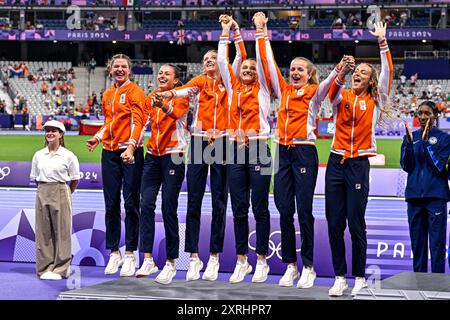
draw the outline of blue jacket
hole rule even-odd
[[[432,128],[428,135],[428,141],[422,142],[422,130],[420,129],[413,132],[413,143],[407,143],[406,136],[404,136],[401,151],[401,157],[400,162],[401,166],[408,174],[405,196],[406,200],[421,198],[438,198],[450,201],[450,192],[448,182],[448,175],[447,164],[450,154],[450,135],[436,128]]]

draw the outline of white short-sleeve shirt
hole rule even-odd
[[[33,157],[30,178],[34,179],[39,182],[62,182],[64,183],[73,180],[80,180],[80,172],[78,159],[71,151],[61,146],[56,152],[50,152],[47,147],[36,152]]]

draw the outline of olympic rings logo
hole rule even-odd
[[[266,258],[266,259],[270,259],[275,254],[281,260],[282,260],[281,251],[281,231],[279,230],[271,233],[270,232],[268,244],[269,248],[269,253]],[[256,251],[256,247],[252,246],[250,239],[255,235],[256,235],[256,231],[252,231],[249,235],[248,240],[248,246],[251,250]],[[273,240],[273,236],[278,236],[279,240]],[[296,235],[300,236],[300,232],[296,231],[295,235]],[[301,251],[300,247],[299,249],[295,248],[297,253]]]
[[[11,170],[10,169],[10,168],[6,166],[6,167],[1,168],[0,166],[0,180],[2,180],[9,175]]]

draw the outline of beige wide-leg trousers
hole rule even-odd
[[[60,275],[66,278],[71,259],[72,212],[72,204],[70,188],[66,183],[39,183],[37,190],[35,212],[36,221],[35,225],[36,245],[36,270],[38,277],[47,271],[51,271]]]

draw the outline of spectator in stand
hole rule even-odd
[[[416,82],[418,78],[418,74],[416,73],[412,75],[411,74],[410,81],[410,86],[414,87]]]
[[[332,28],[335,29],[345,29],[345,26],[341,18],[339,16],[338,19],[337,17],[333,23]]]
[[[14,106],[13,109],[10,115],[10,125],[9,129],[11,130],[15,130],[15,122],[14,118],[16,113],[17,113],[17,110]]]
[[[6,105],[5,100],[1,100],[0,105],[0,114],[4,114],[5,112]]]
[[[72,83],[70,83],[69,88],[69,93],[74,94],[74,84]]]
[[[43,82],[41,89],[42,94],[47,94],[48,90],[48,86],[46,82]]]
[[[20,112],[24,106],[25,106],[27,101],[25,97],[23,96],[21,96],[19,100],[19,104],[18,109]]]
[[[60,85],[58,81],[53,88],[54,93],[56,97],[60,97],[61,95]]]
[[[88,69],[89,73],[95,74],[96,61],[95,60],[93,56],[89,62],[88,67]]]
[[[406,76],[402,73],[400,77],[400,83],[403,88],[406,86]]]
[[[28,124],[29,122],[29,117],[28,108],[25,104],[22,109],[22,122],[23,130],[29,130]]]
[[[348,26],[354,27],[358,27],[362,25],[362,23],[360,19],[352,13],[349,13],[349,15],[347,19],[346,24]]]
[[[427,94],[427,92],[426,91],[422,91],[422,95],[421,95],[420,99],[424,100],[428,99]]]
[[[67,97],[68,103],[71,108],[73,108],[75,105],[75,95],[71,93],[69,93]]]
[[[92,92],[92,106],[95,106],[99,104],[97,98],[97,96],[95,92]]]
[[[1,76],[3,84],[5,87],[5,83],[9,82],[8,81],[9,76],[8,67],[4,64],[1,70]]]
[[[427,89],[427,93],[431,100],[432,95],[433,97],[434,89],[434,85],[432,80],[429,80],[428,83]]]
[[[67,131],[70,131],[72,126],[72,122],[69,116],[64,120],[64,125]]]
[[[400,21],[399,25],[401,29],[402,28],[406,26],[406,22],[408,17],[406,12],[402,12],[400,16]]]
[[[442,86],[438,83],[437,83],[434,89],[434,94],[436,98],[439,98],[441,96],[442,90]]]
[[[14,108],[18,108],[19,106],[19,102],[21,97],[22,96],[18,95],[14,98],[13,102],[13,106]]]
[[[385,22],[387,26],[390,26],[391,24],[391,18],[390,14],[386,14],[385,18],[384,19]]]
[[[67,93],[68,87],[66,82],[63,82],[62,86],[61,87],[61,91],[63,95],[66,95]]]

